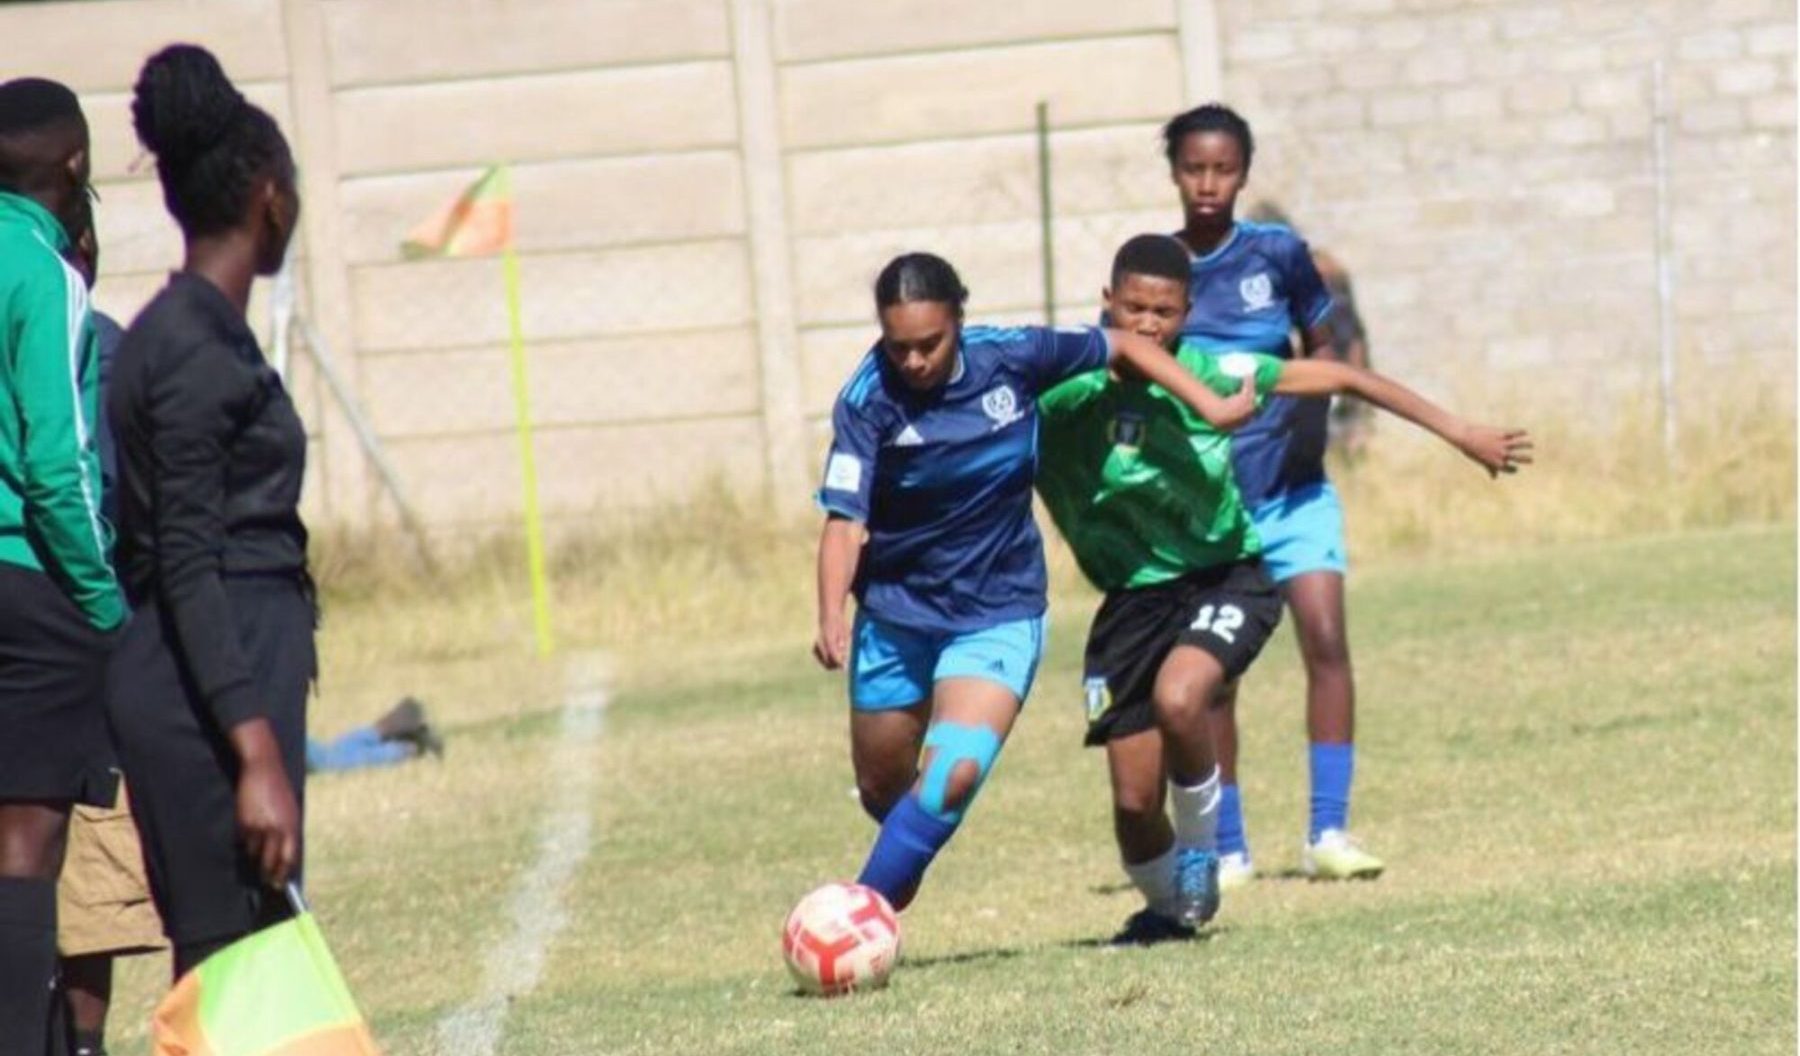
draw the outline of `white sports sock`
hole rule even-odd
[[[1174,781],[1170,782],[1172,813],[1178,847],[1197,847],[1212,853],[1217,851],[1218,810],[1221,797],[1219,772],[1216,766],[1211,774],[1198,785],[1184,786]]]
[[[1147,905],[1154,911],[1172,917],[1176,916],[1175,901],[1175,873],[1176,849],[1172,846],[1169,851],[1152,860],[1139,864],[1123,863],[1123,867],[1134,886],[1144,895]]]

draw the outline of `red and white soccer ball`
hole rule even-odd
[[[787,966],[798,985],[807,993],[828,996],[884,986],[900,952],[900,936],[897,915],[885,898],[876,890],[859,884],[829,883],[807,894],[788,915],[783,929],[782,950]]]

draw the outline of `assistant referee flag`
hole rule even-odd
[[[303,911],[293,918],[255,933],[215,953],[181,978],[152,1014],[154,1056],[379,1056],[379,1052],[323,939],[314,916]]]

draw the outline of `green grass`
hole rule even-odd
[[[1284,628],[1244,686],[1244,785],[1250,837],[1267,878],[1230,900],[1207,941],[1126,952],[1098,945],[1136,905],[1115,862],[1101,759],[1079,748],[1078,660],[1091,594],[1061,595],[1039,687],[981,802],[904,919],[906,956],[888,991],[834,1002],[794,997],[780,962],[776,932],[788,906],[814,884],[855,873],[873,833],[850,796],[842,681],[812,668],[801,636],[771,646],[749,629],[716,655],[642,647],[616,657],[619,681],[595,759],[595,846],[568,893],[569,919],[537,988],[511,1003],[503,1054],[932,1052],[983,1053],[1792,1053],[1795,1045],[1795,536],[1785,527],[1716,531],[1372,565],[1353,577],[1351,625],[1362,702],[1355,828],[1391,865],[1380,882],[1334,887],[1291,879],[1306,808],[1298,661]],[[433,1054],[437,1020],[479,990],[485,945],[504,932],[508,891],[535,855],[537,820],[565,782],[547,767],[556,746],[560,678],[512,648],[449,649],[430,633],[386,653],[355,607],[327,625],[324,729],[369,712],[400,691],[423,692],[451,727],[446,763],[315,780],[310,787],[311,892],[351,984],[390,1053]],[[159,965],[141,959],[129,969],[114,1048],[131,1052]]]

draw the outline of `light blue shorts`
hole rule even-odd
[[[1046,620],[1042,617],[1018,620],[971,632],[937,632],[899,626],[859,614],[854,625],[849,683],[851,704],[857,710],[881,710],[906,707],[930,698],[933,685],[941,679],[968,677],[985,679],[1007,688],[1021,703],[1028,697],[1044,648]]]
[[[1329,481],[1324,481],[1285,492],[1252,510],[1252,519],[1263,546],[1262,556],[1266,570],[1278,584],[1309,572],[1328,571],[1342,574],[1347,572],[1347,552],[1344,540],[1343,512],[1335,489]]]

